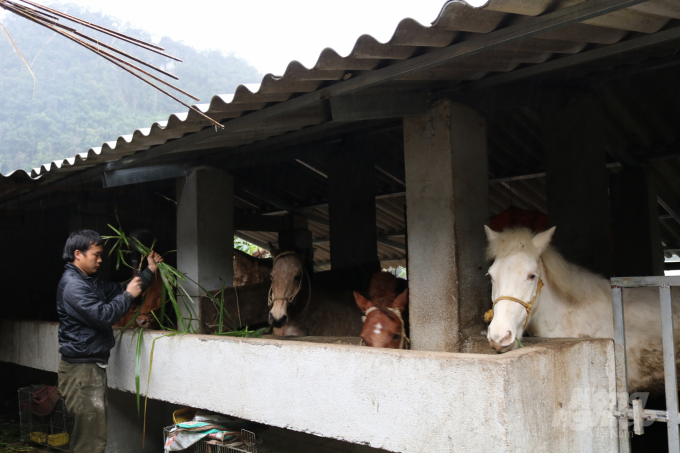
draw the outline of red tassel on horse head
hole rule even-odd
[[[538,233],[548,229],[549,225],[548,215],[538,212],[514,207],[510,207],[499,214],[490,218],[490,226],[492,230],[499,232],[511,227],[526,227],[531,229],[533,233]]]

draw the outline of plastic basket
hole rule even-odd
[[[196,415],[197,409],[192,408],[188,407],[184,407],[186,408],[179,409],[173,412],[173,420],[175,424],[187,422],[193,420],[194,416]]]
[[[38,443],[46,443],[47,441],[48,435],[45,433],[35,431],[37,432],[31,432],[30,435],[30,441]]]
[[[65,432],[51,435],[47,435],[47,444],[54,447],[58,447],[67,444],[69,441],[69,434]]]

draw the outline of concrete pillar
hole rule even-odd
[[[464,105],[443,100],[433,105],[426,115],[404,117],[404,142],[408,228],[409,317],[412,349],[454,352],[464,350],[466,337],[479,334],[483,327],[483,312],[489,308],[490,287],[486,275],[488,264],[485,259],[486,236],[482,225],[488,224],[488,169],[486,123],[478,112]]]
[[[217,169],[198,169],[185,178],[178,178],[177,197],[178,201],[177,212],[177,269],[208,291],[221,289],[222,285],[233,286],[233,202],[234,186],[233,177]],[[194,312],[192,316],[184,306],[180,303],[185,319],[193,317],[192,326],[198,328],[198,298],[204,291],[188,281],[185,287],[194,300],[192,307]]]
[[[601,102],[593,96],[578,93],[565,100],[559,107],[546,108],[543,113],[547,195],[550,224],[557,227],[552,243],[568,260],[606,277],[611,276],[611,253],[608,184],[603,137],[603,116]]]
[[[644,169],[637,167],[628,169],[612,174],[610,178],[610,192],[612,235],[614,254],[614,275],[619,276],[664,276],[664,258],[661,240],[657,197],[656,188],[653,181]]]
[[[380,270],[377,249],[375,190],[373,155],[371,151],[356,144],[348,144],[330,157],[328,180],[329,223],[331,270],[351,269],[367,277]]]

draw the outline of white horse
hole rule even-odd
[[[613,338],[613,313],[610,281],[566,261],[550,244],[555,228],[534,235],[525,227],[496,232],[485,226],[488,241],[487,258],[494,260],[488,272],[492,282],[493,317],[487,336],[491,346],[500,353],[519,348],[518,340],[526,333],[538,337]],[[624,289],[623,295],[627,349],[629,388],[631,392],[638,390],[663,392],[663,366],[659,290],[653,287]],[[675,334],[677,340],[680,326],[680,296],[673,290],[672,298]]]

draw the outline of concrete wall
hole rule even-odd
[[[463,451],[470,452],[614,452],[617,444],[611,411],[614,406],[615,383],[612,340],[577,340],[553,341],[501,355],[491,355],[373,349],[364,347],[257,339],[222,338],[202,335],[188,335],[157,339],[149,397],[159,400],[203,408],[271,425],[401,452]],[[0,360],[53,371],[58,365],[56,323],[0,321]],[[128,391],[134,390],[134,352],[136,343],[127,331],[112,352],[108,382],[113,389]],[[142,373],[146,377],[152,340],[160,337],[161,333],[144,333]]]

